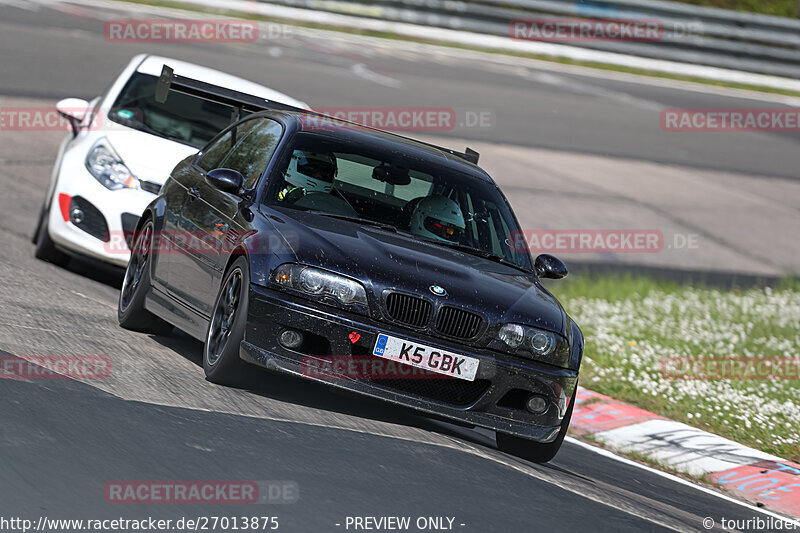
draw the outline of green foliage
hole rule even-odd
[[[721,8],[787,17],[798,17],[798,4],[797,0],[677,0],[684,3],[704,6]]]
[[[581,381],[587,388],[791,460],[800,460],[800,382],[797,362],[800,358],[800,285],[796,279],[787,279],[774,288],[753,288],[741,290],[723,290],[707,287],[690,287],[633,276],[582,277],[549,284],[548,288],[559,298],[567,311],[580,324],[586,339]],[[750,376],[727,373],[728,379],[708,379],[702,374],[708,361],[729,362],[734,360],[753,363],[768,359],[783,370],[771,375],[776,379],[754,379]],[[690,370],[686,376],[664,370],[676,367]],[[795,361],[791,367],[785,364],[787,360]]]

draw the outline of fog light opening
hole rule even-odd
[[[304,338],[303,334],[297,331],[291,329],[283,330],[279,336],[279,340],[280,344],[286,348],[291,349],[295,349],[299,347],[303,344]]]
[[[74,207],[70,212],[70,219],[72,223],[76,225],[80,225],[84,220],[84,213],[79,207]]]
[[[534,414],[542,414],[547,410],[548,406],[548,402],[546,398],[542,396],[537,395],[533,395],[526,401],[526,406],[527,410]]]

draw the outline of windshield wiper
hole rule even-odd
[[[431,242],[455,249],[473,255],[501,264],[515,268],[526,272],[530,272],[530,270],[516,263],[496,254],[495,253],[454,242],[444,241],[435,241],[431,240]]]
[[[398,229],[392,225],[364,218],[321,211],[315,210],[308,210],[311,212],[319,215],[360,224],[368,225],[392,232],[397,233]]]

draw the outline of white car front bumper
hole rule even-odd
[[[147,205],[157,196],[151,192],[130,189],[110,190],[101,185],[86,169],[82,157],[75,157],[80,150],[74,150],[65,155],[51,200],[48,218],[48,228],[50,236],[54,243],[68,252],[73,252],[122,267],[127,265],[131,253],[126,243],[124,231],[132,231],[131,222],[137,220]],[[75,224],[70,217],[71,209],[77,206],[92,206],[84,209],[84,223]],[[123,213],[129,222],[123,227]]]

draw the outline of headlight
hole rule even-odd
[[[366,291],[361,283],[339,275],[320,269],[297,264],[287,264],[278,267],[272,274],[272,281],[280,287],[298,292],[307,296],[311,296],[335,305],[346,307],[362,307],[365,311],[367,304]]]
[[[139,189],[139,184],[138,180],[131,172],[114,150],[108,140],[104,137],[97,141],[88,153],[85,163],[87,169],[102,185],[111,190],[116,190],[125,188],[132,189]]]
[[[511,323],[503,325],[498,332],[498,336],[510,353],[564,367],[568,367],[569,357],[569,348],[567,340],[553,332]]]
[[[507,324],[502,327],[499,333],[499,337],[505,344],[511,348],[516,349],[524,342],[524,329],[521,325],[515,324]]]

